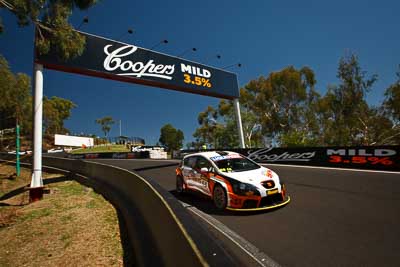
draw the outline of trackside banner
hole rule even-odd
[[[323,166],[327,167],[354,168],[378,170],[400,171],[400,146],[365,146],[361,147],[325,147],[293,148],[265,148],[243,149],[223,149],[237,152],[242,154],[257,162],[262,163],[290,164],[297,165]],[[181,154],[193,153],[193,150],[181,151]]]
[[[149,151],[143,151],[139,152],[116,152],[96,153],[68,154],[67,157],[73,159],[143,159],[150,158],[149,153]]]
[[[68,60],[63,60],[53,51],[46,55],[40,55],[35,52],[35,62],[41,64],[46,68],[56,70],[92,76],[127,82],[169,89],[203,95],[229,99],[233,99],[239,97],[239,92],[236,74],[176,57],[141,48],[135,45],[127,44],[81,32],[80,33],[86,37],[86,43],[84,51],[81,56]]]

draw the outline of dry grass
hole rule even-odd
[[[45,188],[50,189],[50,194],[45,195],[43,200],[28,205],[28,193],[24,192],[0,202],[0,266],[122,266],[122,248],[119,233],[119,226],[116,212],[113,206],[90,188],[85,187],[74,181],[65,181],[50,184]],[[7,178],[14,172],[13,167],[0,165],[0,199],[3,194],[14,190],[28,184],[30,180],[30,171],[23,168],[22,175],[14,180]],[[50,177],[44,174],[45,179]]]
[[[130,150],[124,145],[101,145],[97,146],[83,149],[75,149],[71,151],[71,154],[90,153],[96,153],[115,152],[130,152]]]

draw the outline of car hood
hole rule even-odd
[[[274,179],[275,183],[279,183],[279,177],[276,173],[269,169],[264,167],[261,167],[261,168],[253,170],[248,171],[236,172],[222,173],[223,175],[236,180],[243,183],[247,183],[257,185],[264,181]]]

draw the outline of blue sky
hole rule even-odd
[[[225,1],[141,1],[103,0],[87,11],[76,11],[71,18],[73,25],[78,26],[84,16],[89,16],[89,23],[82,26],[80,30],[109,38],[118,38],[129,28],[134,28],[134,34],[124,36],[121,41],[149,48],[163,39],[169,39],[168,45],[161,45],[155,50],[175,56],[195,46],[199,51],[185,54],[186,59],[201,62],[221,53],[222,59],[211,58],[208,64],[219,68],[239,62],[243,64],[242,68],[231,68],[230,71],[236,72],[241,87],[253,79],[291,65],[296,67],[309,66],[316,72],[317,90],[324,95],[328,84],[337,84],[336,72],[339,59],[348,51],[357,53],[362,67],[369,75],[378,74],[379,79],[367,97],[369,103],[377,105],[382,101],[384,90],[395,81],[395,73],[400,62],[400,51],[399,18],[400,2],[392,0],[370,1],[350,0],[322,1],[241,1],[237,0]],[[167,90],[53,71],[44,70],[44,95],[57,96],[72,100],[77,105],[66,125],[73,133],[92,133],[102,136],[100,128],[94,121],[98,118],[109,115],[122,122],[122,135],[143,137],[149,145],[158,142],[161,127],[167,122],[184,131],[185,143],[193,139],[192,135],[197,125],[197,115],[209,105],[217,105],[219,99]],[[8,61],[13,71],[32,74],[33,46],[33,27],[18,28],[15,18],[2,8],[0,12],[6,30],[0,37],[0,52]],[[111,130],[110,135],[116,136],[120,133],[117,123]]]

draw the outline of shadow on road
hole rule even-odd
[[[214,205],[213,201],[208,197],[198,192],[193,191],[182,194],[178,194],[175,189],[167,191],[170,193],[178,200],[182,202],[189,207],[194,207],[199,210],[205,213],[210,215],[225,216],[250,216],[260,214],[264,214],[276,211],[281,208],[279,207],[274,209],[261,211],[233,211],[227,210],[221,211],[217,209]],[[172,167],[180,165],[178,163],[167,163],[169,164],[156,165],[152,165],[144,167],[137,168],[131,169],[135,172],[138,173],[143,177],[148,180],[152,181],[162,187],[157,181],[151,177],[155,174],[153,173],[146,173],[146,171],[156,171],[158,174],[158,171],[162,172],[164,168]],[[168,185],[170,190],[172,184]]]
[[[258,211],[235,211],[227,210],[221,211],[217,209],[214,205],[212,200],[201,194],[196,192],[188,192],[183,194],[178,194],[176,190],[171,190],[170,193],[180,201],[190,206],[194,207],[203,212],[210,215],[227,216],[251,216],[261,214],[265,214],[273,212],[278,210],[282,208],[282,207],[275,208],[270,210]]]
[[[28,184],[24,186],[23,186],[6,193],[0,197],[0,201],[6,200],[13,197],[18,195],[26,191],[29,186],[29,184]],[[48,184],[60,182],[73,180],[74,179],[70,176],[59,176],[59,177],[44,179],[43,180],[43,184],[46,185]]]
[[[144,167],[132,169],[133,171],[137,172],[150,170],[163,168],[177,166],[180,164],[178,163],[168,163],[170,164],[166,164],[153,166]]]

